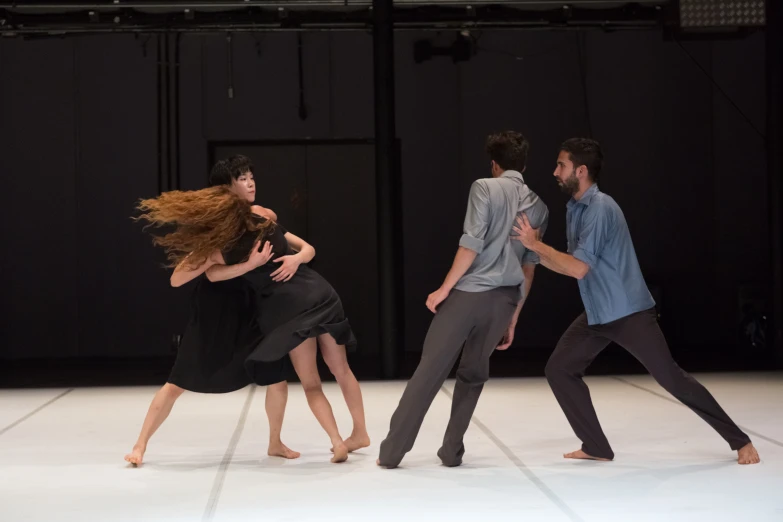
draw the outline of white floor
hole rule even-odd
[[[544,379],[493,380],[486,386],[466,439],[465,465],[455,469],[442,468],[435,454],[449,415],[451,381],[435,399],[414,448],[397,471],[376,468],[377,451],[405,383],[363,383],[366,410],[373,446],[340,465],[329,464],[328,440],[310,413],[300,387],[292,384],[284,430],[284,442],[304,455],[294,462],[265,457],[267,431],[263,388],[250,388],[226,395],[185,394],[150,445],[143,467],[128,468],[121,457],[131,448],[154,390],[150,387],[25,390],[0,390],[0,521],[306,521],[588,521],[592,522],[693,521],[783,521],[783,374],[697,375],[754,441],[763,459],[759,466],[738,466],[724,441],[694,414],[675,402],[647,376],[587,378],[597,410],[617,456],[613,463],[565,461],[560,455],[579,446]],[[350,418],[335,384],[325,388],[345,436],[350,432]]]

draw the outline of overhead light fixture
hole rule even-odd
[[[726,28],[749,27],[762,27],[766,25],[766,0],[680,0],[679,11],[681,28]]]

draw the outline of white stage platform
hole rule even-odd
[[[599,417],[617,455],[613,463],[565,461],[561,454],[580,447],[544,379],[495,379],[486,386],[466,439],[465,465],[454,470],[441,466],[435,454],[447,422],[453,381],[447,382],[432,405],[413,450],[396,470],[379,469],[374,463],[405,382],[372,382],[362,383],[372,446],[339,465],[330,464],[329,441],[308,409],[301,387],[292,383],[283,434],[284,443],[303,454],[297,461],[266,457],[268,429],[264,409],[264,389],[252,387],[227,395],[185,394],[151,442],[142,467],[132,469],[122,458],[131,449],[155,389],[150,387],[0,390],[0,522],[243,521],[446,521],[451,522],[542,521],[629,522],[678,521],[783,522],[783,374],[704,374],[696,376],[754,441],[763,461],[757,466],[740,466],[724,441],[694,414],[673,399],[648,376],[587,378]],[[344,436],[350,433],[350,417],[335,383],[324,385]]]

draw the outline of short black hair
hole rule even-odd
[[[520,132],[510,131],[504,131],[488,135],[486,142],[485,149],[491,160],[495,161],[503,170],[515,170],[521,172],[525,169],[530,145],[526,138]]]
[[[248,157],[241,155],[235,155],[228,158],[220,160],[211,168],[208,186],[231,185],[233,180],[235,180],[247,172],[253,172],[253,166],[252,162]]]
[[[575,167],[586,166],[590,180],[597,184],[603,164],[603,155],[600,143],[596,140],[585,138],[571,138],[562,144],[560,150],[568,153],[571,161]]]

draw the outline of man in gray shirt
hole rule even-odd
[[[510,237],[515,218],[522,213],[541,230],[545,229],[548,219],[548,208],[523,180],[529,145],[524,136],[516,132],[503,132],[488,136],[486,150],[491,160],[492,178],[476,180],[471,187],[463,234],[453,265],[442,286],[428,297],[426,305],[435,315],[425,339],[420,363],[407,385],[390,423],[390,431],[380,447],[378,465],[389,468],[397,467],[406,453],[411,449],[427,411],[461,352],[450,420],[438,456],[446,466],[460,466],[464,452],[463,439],[483,387],[489,376],[489,358],[495,349],[503,350],[511,346],[518,317],[532,284],[535,265],[539,262],[538,256]]]

